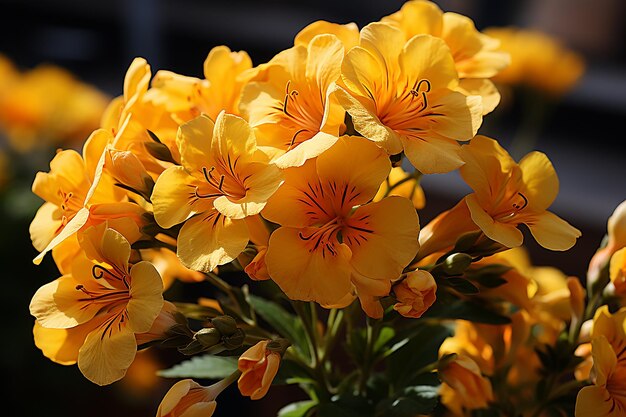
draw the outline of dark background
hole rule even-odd
[[[25,70],[46,61],[66,68],[114,97],[121,93],[126,68],[135,56],[145,56],[154,70],[167,69],[186,75],[202,77],[202,64],[211,47],[224,44],[235,50],[247,50],[255,65],[266,61],[281,50],[290,47],[295,33],[318,18],[340,23],[355,22],[361,27],[401,8],[402,0],[372,2],[328,0],[283,1],[135,0],[81,1],[75,0],[0,0],[0,51]],[[626,3],[621,0],[533,0],[523,1],[473,0],[443,1],[436,1],[444,11],[456,11],[471,17],[479,28],[511,25],[538,28],[558,37],[587,59],[587,72],[578,85],[565,96],[543,128],[534,148],[549,154],[561,179],[561,192],[551,209],[580,229],[584,235],[573,249],[564,253],[546,251],[527,238],[528,247],[536,264],[557,266],[567,273],[584,278],[587,264],[605,232],[607,218],[626,196],[626,152],[624,148],[626,121],[626,32],[625,25]],[[151,360],[166,366],[183,358],[156,351],[144,371],[130,372],[127,381],[100,388],[86,381],[75,366],[65,367],[48,362],[34,345],[31,332],[33,321],[27,307],[36,288],[58,276],[50,257],[38,268],[29,262],[35,254],[29,242],[28,225],[39,202],[25,195],[37,169],[46,170],[51,154],[32,164],[33,170],[18,173],[0,209],[0,251],[2,258],[2,342],[0,346],[0,362],[9,391],[5,390],[2,416],[151,416],[173,380],[133,379],[130,375],[152,375]],[[276,388],[264,399],[255,403],[241,398],[233,387],[221,395],[216,416],[255,414],[259,417],[275,415],[276,410],[298,396],[296,390]],[[424,181],[428,205],[420,214],[422,224],[454,204],[468,191],[456,174],[428,176]],[[519,120],[519,107],[514,104],[487,117],[480,132],[497,138],[506,148]],[[195,295],[210,295],[209,289],[197,284],[191,290]]]

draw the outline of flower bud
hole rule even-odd
[[[454,253],[446,258],[443,265],[445,272],[449,275],[460,275],[469,267],[472,262],[472,257],[465,253]]]
[[[405,279],[398,284],[394,286],[393,290],[398,302],[394,305],[394,309],[400,313],[403,317],[418,318],[435,302],[437,286],[435,280],[429,272],[421,270],[417,270],[407,274]]]
[[[269,339],[258,343],[250,348],[240,356],[238,363],[238,368],[242,373],[238,381],[238,386],[242,395],[248,396],[253,400],[257,400],[265,396],[279,368],[281,357],[280,353],[267,349]]]
[[[241,329],[237,329],[233,334],[222,337],[222,341],[223,345],[227,350],[231,350],[236,349],[242,346],[244,342],[245,338],[245,332]]]
[[[147,172],[145,168],[137,156],[133,153],[129,151],[122,151],[110,148],[106,150],[105,168],[114,178],[118,182],[122,184],[126,188],[134,190],[139,194],[149,197],[154,186],[154,181]]]
[[[238,329],[237,324],[235,319],[229,316],[225,315],[223,316],[219,316],[212,319],[211,318],[211,322],[216,329],[224,336],[230,336],[236,333]]]
[[[215,328],[204,328],[196,332],[194,336],[195,339],[206,348],[213,347],[221,342],[222,336],[220,332]]]
[[[231,383],[226,380],[221,381],[208,387],[202,386],[190,379],[184,379],[173,385],[163,398],[158,408],[156,417],[175,417],[179,416],[192,417],[211,417],[215,411],[217,404],[215,400],[220,393]]]
[[[145,333],[135,334],[138,346],[148,343],[167,339],[170,335],[169,330],[180,324],[175,317],[178,313],[176,306],[170,302],[165,301],[159,314],[153,323],[149,331]]]

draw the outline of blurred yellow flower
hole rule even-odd
[[[275,163],[281,168],[300,166],[308,159],[317,156],[333,144],[343,125],[345,112],[334,97],[329,97],[330,87],[339,79],[344,52],[344,48],[340,40],[334,35],[326,34],[313,37],[307,45],[298,44],[280,53],[267,63],[259,67],[256,74],[244,88],[240,109],[252,126],[260,146],[270,146],[278,151]]]
[[[623,248],[618,251],[614,253],[611,259],[610,264],[610,276],[611,282],[615,289],[615,293],[622,297],[626,296],[626,248]]]
[[[79,142],[98,126],[101,115],[108,102],[108,97],[96,88],[77,79],[68,70],[52,65],[40,65],[33,69],[20,73],[4,59],[0,59],[0,124],[0,130],[4,131],[12,148],[19,152],[26,152],[32,149],[55,146],[61,144],[70,146]]]
[[[607,238],[606,245],[596,251],[589,264],[587,273],[588,287],[599,279],[603,269],[607,266],[613,254],[620,249],[626,246],[626,200],[618,205],[607,221]]]
[[[234,259],[245,249],[250,237],[245,218],[259,213],[265,205],[267,200],[281,184],[281,173],[277,167],[269,163],[269,157],[257,147],[254,134],[247,122],[238,116],[227,114],[222,111],[214,122],[204,115],[180,126],[177,143],[181,156],[182,166],[172,166],[162,173],[157,180],[152,196],[153,207],[155,219],[160,226],[167,228],[185,222],[179,232],[177,253],[183,264],[190,269],[207,272]]]
[[[344,52],[347,52],[351,48],[359,44],[359,31],[358,26],[354,23],[342,24],[338,24],[320,20],[310,24],[304,28],[295,36],[294,45],[301,45],[306,47],[316,35],[327,34],[335,35],[342,43],[344,47]]]
[[[71,273],[41,287],[34,295],[30,305],[31,314],[36,318],[40,329],[35,332],[36,342],[44,352],[58,350],[60,345],[70,343],[74,347],[64,346],[63,350],[77,353],[76,358],[67,358],[62,362],[69,363],[77,360],[80,371],[91,381],[99,385],[109,384],[122,378],[135,357],[137,346],[135,334],[149,331],[163,304],[161,277],[149,262],[140,262],[129,266],[130,245],[122,235],[103,224],[85,231],[82,246],[86,256],[75,258]],[[60,336],[54,334],[59,330],[64,334]]]
[[[585,63],[583,57],[565,46],[557,39],[546,33],[534,30],[510,27],[497,28],[485,28],[485,34],[501,42],[501,49],[509,53],[511,57],[511,64],[493,78],[494,82],[510,85],[517,85],[522,84],[557,97],[572,89],[585,71]]]
[[[354,299],[353,292],[356,291],[367,314],[374,317],[382,316],[382,308],[374,299],[389,293],[392,280],[399,277],[403,269],[413,258],[418,248],[419,221],[415,209],[408,199],[395,196],[385,198],[378,202],[369,203],[392,167],[384,151],[365,138],[344,136],[315,160],[308,161],[304,166],[285,170],[285,182],[270,199],[262,214],[267,219],[282,226],[272,233],[265,259],[270,276],[291,299],[315,301],[325,306],[347,305]]]
[[[384,23],[371,23],[361,30],[360,45],[351,49],[345,57],[342,68],[342,79],[347,90],[337,86],[336,95],[352,118],[355,129],[365,137],[375,142],[390,154],[404,153],[413,166],[423,173],[441,173],[451,171],[464,164],[458,153],[460,147],[457,141],[471,139],[476,133],[482,121],[482,100],[480,96],[467,96],[458,91],[458,78],[450,50],[442,40],[428,35],[416,36],[405,42],[405,36],[399,29]]]

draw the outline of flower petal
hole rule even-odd
[[[136,354],[137,348],[135,337],[133,332],[122,326],[118,329],[118,325],[106,322],[101,326],[90,333],[85,340],[84,345],[80,348],[78,358],[78,364],[79,368],[85,377],[97,385],[105,385],[110,384],[124,377],[128,368],[133,361]]]
[[[183,264],[189,268],[197,271],[210,272],[218,266],[232,261],[244,250],[249,240],[248,229],[245,220],[232,220],[213,210],[212,211],[198,215],[190,219],[184,224],[179,233],[177,254]]]
[[[38,266],[47,252],[51,250],[60,243],[75,233],[85,225],[89,217],[89,210],[86,208],[81,208],[75,215],[41,252],[32,261]]]
[[[533,236],[541,246],[547,249],[558,251],[564,251],[570,249],[576,242],[577,238],[581,236],[581,232],[562,219],[551,212],[546,211],[540,214],[535,215],[529,220],[524,221],[528,226]]]
[[[76,363],[78,359],[79,350],[84,343],[87,334],[94,329],[93,323],[88,323],[67,329],[57,329],[45,328],[36,322],[33,329],[35,345],[41,350],[44,356],[56,363],[64,365],[72,365]]]
[[[480,205],[475,194],[471,194],[465,197],[465,201],[470,212],[472,220],[476,223],[487,237],[510,248],[516,247],[521,245],[523,241],[523,233],[514,225],[499,222],[490,217]]]
[[[529,206],[538,211],[546,210],[553,202],[558,194],[559,188],[559,181],[555,170],[552,164],[546,155],[540,152],[535,151],[528,154],[518,163],[522,171],[522,176],[525,188],[525,194],[529,202]]]
[[[161,277],[155,267],[150,263],[146,261],[141,261],[134,265],[130,271],[131,280],[130,291],[130,297],[126,309],[128,313],[129,328],[135,333],[142,333],[148,331],[161,310],[164,302],[162,294],[163,289],[163,285]]]
[[[200,169],[207,164],[208,155],[210,155],[211,146],[213,139],[214,123],[207,115],[202,115],[181,125],[178,130],[176,138],[176,143],[181,155],[181,163],[190,173]]]
[[[334,304],[351,291],[352,285],[350,279],[350,250],[346,245],[340,244],[333,245],[333,251],[321,249],[311,250],[309,242],[301,237],[316,232],[316,228],[301,229],[288,227],[281,227],[272,233],[266,257],[268,271],[271,277],[291,299],[307,301],[315,301],[322,304]]]

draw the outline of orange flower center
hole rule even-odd
[[[288,150],[311,138],[319,131],[321,122],[323,118],[324,99],[320,93],[319,100],[315,100],[316,96],[309,93],[305,99],[299,99],[300,92],[296,89],[290,90],[291,80],[286,83],[285,96],[281,110],[285,116],[285,120],[287,128],[294,132],[291,138],[285,145]]]

